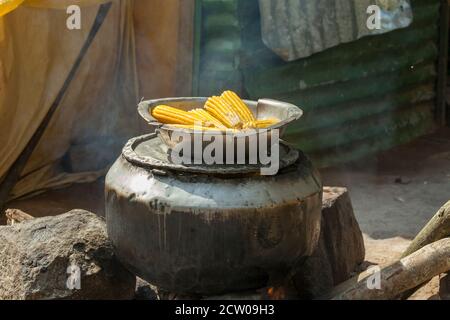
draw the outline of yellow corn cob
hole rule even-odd
[[[169,124],[172,126],[178,128],[193,130],[210,131],[217,131],[224,132],[224,131],[231,132],[235,132],[239,130],[235,129],[232,129],[224,127],[222,128],[212,127],[198,126],[194,125],[174,124]]]
[[[271,126],[279,122],[279,120],[275,118],[271,118],[267,119],[262,119],[249,122],[245,123],[244,128],[244,129],[251,128],[266,128]]]
[[[203,121],[208,122],[214,125],[215,127],[220,128],[226,128],[226,126],[216,118],[207,111],[203,109],[199,108],[191,110],[190,109],[189,113],[192,113],[200,117]]]
[[[160,122],[166,124],[184,124],[189,125],[198,124],[204,126],[212,126],[212,124],[206,123],[199,116],[195,114],[189,113],[189,112],[172,107],[164,105],[157,105],[152,111],[152,116]]]
[[[254,121],[256,120],[252,112],[248,107],[235,92],[231,91],[227,90],[229,91],[224,91],[221,96],[222,100],[223,99],[231,105],[240,118],[243,123]]]
[[[226,101],[221,98],[217,96],[213,96],[208,99],[205,105],[205,109],[228,128],[238,128],[242,127],[243,123],[240,119],[238,114],[234,110]]]

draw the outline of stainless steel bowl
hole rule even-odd
[[[298,107],[292,104],[270,99],[261,99],[257,101],[243,100],[252,111],[257,119],[276,118],[281,121],[266,129],[259,129],[248,131],[243,130],[235,133],[227,133],[220,131],[206,131],[202,133],[205,135],[211,135],[215,136],[228,134],[237,139],[245,139],[247,143],[250,137],[254,135],[259,135],[268,130],[279,129],[279,138],[281,138],[288,124],[298,119],[303,115],[303,111]],[[207,100],[207,97],[182,97],[178,98],[167,98],[143,101],[138,106],[138,112],[142,118],[144,118],[168,147],[174,148],[180,141],[175,133],[185,134],[187,133],[193,135],[195,131],[188,129],[178,128],[158,122],[151,114],[154,107],[164,104],[187,111],[197,108],[202,108]]]
[[[194,149],[194,133],[201,133],[192,129],[187,129],[179,128],[159,122],[152,116],[152,110],[157,106],[162,104],[188,111],[197,108],[202,108],[208,98],[202,97],[186,97],[184,98],[168,98],[144,101],[139,104],[138,108],[138,112],[154,130],[165,145],[174,150],[181,142],[191,143],[191,159],[203,161],[203,152],[214,136],[214,142],[219,135],[222,139],[228,139],[223,141],[230,141],[233,145],[235,158],[238,153],[238,146],[243,146],[244,153],[239,155],[245,155],[245,161],[248,162],[251,146],[256,146],[256,150],[259,155],[261,140],[266,142],[270,151],[275,131],[273,130],[278,130],[275,143],[282,137],[288,124],[298,119],[303,115],[303,111],[298,107],[292,104],[270,99],[261,99],[257,101],[244,100],[257,119],[276,118],[281,121],[276,124],[266,129],[240,130],[235,132],[213,131],[201,131],[202,142],[202,146],[200,150]],[[225,144],[224,145],[223,155],[227,152]]]

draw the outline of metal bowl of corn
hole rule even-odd
[[[205,136],[215,136],[219,135],[231,137],[236,140],[245,140],[246,151],[252,137],[259,139],[261,134],[266,134],[271,137],[272,130],[277,129],[279,138],[283,136],[287,125],[301,117],[303,112],[300,108],[292,104],[270,99],[261,99],[257,101],[247,100],[241,100],[233,91],[225,91],[221,96],[205,97],[189,97],[167,98],[143,101],[138,105],[138,113],[155,131],[163,142],[170,148],[175,148],[180,142],[180,135],[187,134],[192,136],[200,131]]]

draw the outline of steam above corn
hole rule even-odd
[[[175,127],[187,129],[233,131],[249,129],[267,128],[279,122],[279,120],[274,118],[266,119],[256,119],[252,112],[239,96],[232,91],[224,91],[221,96],[215,96],[208,98],[203,108],[199,108],[188,111],[186,111],[165,105],[159,105],[152,109],[152,116],[161,123],[173,125]]]

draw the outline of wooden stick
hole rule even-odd
[[[34,219],[34,217],[18,209],[8,209],[4,212],[6,213],[7,221],[7,225],[13,225],[17,223],[21,223],[21,222],[29,220]]]
[[[442,206],[434,216],[418,234],[413,240],[405,251],[402,255],[402,257],[407,256],[421,248],[426,245],[446,237],[450,237],[450,200],[443,206]]]
[[[357,276],[350,279],[334,288],[325,298],[330,298],[340,300],[394,299],[404,292],[440,274],[450,270],[450,238],[446,238],[428,245],[392,264],[377,270],[378,274],[373,274],[369,271],[366,271]],[[380,281],[380,286],[378,290],[375,286],[370,286],[373,280],[376,282],[377,277]]]

